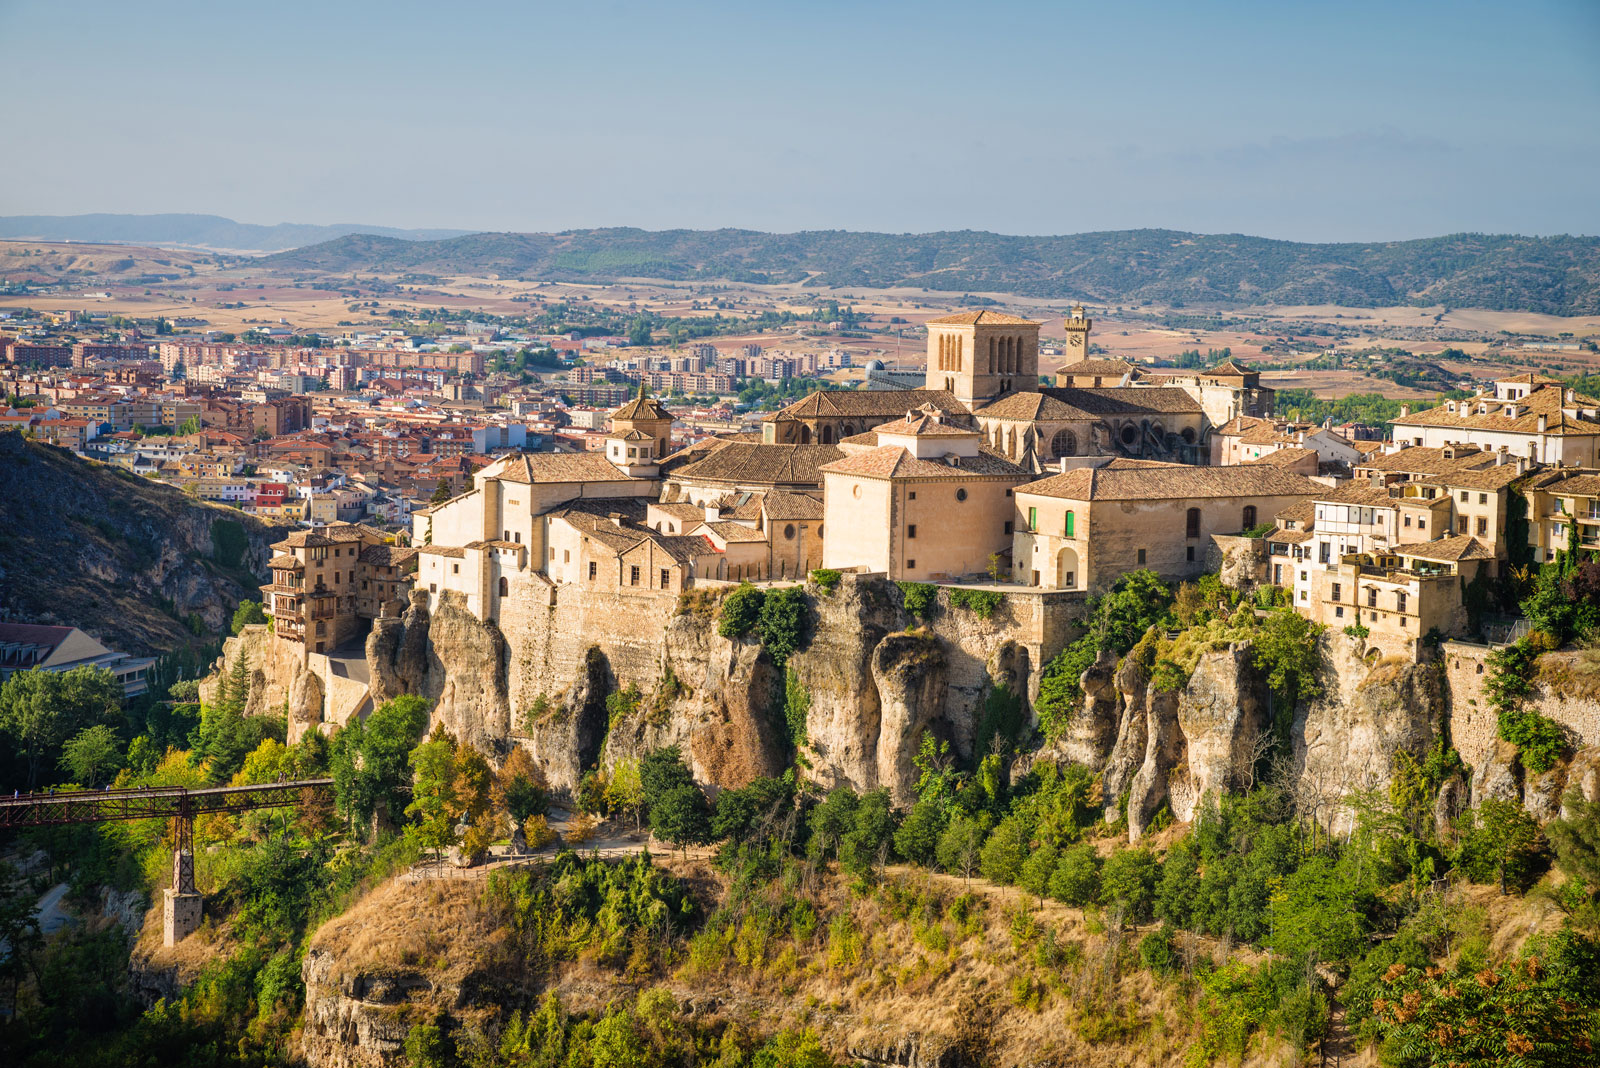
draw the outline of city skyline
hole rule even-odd
[[[1012,3],[983,11],[941,4],[750,11],[697,3],[668,11],[622,4],[580,11],[478,4],[443,24],[419,6],[347,4],[330,11],[289,3],[259,26],[241,12],[184,4],[64,12],[27,1],[0,6],[0,33],[36,43],[0,73],[0,92],[26,101],[30,121],[12,132],[13,166],[0,184],[5,214],[208,212],[243,221],[533,231],[602,227],[919,232],[968,229],[1031,235],[1149,227],[1313,241],[1396,240],[1455,232],[1600,233],[1591,176],[1600,160],[1600,77],[1584,56],[1600,39],[1600,8],[1563,0],[1505,10],[1489,4],[1344,5],[1324,12],[1241,1],[1199,11],[1164,2],[1101,9]],[[106,161],[125,163],[107,184]]]

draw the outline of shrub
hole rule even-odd
[[[765,596],[755,625],[764,647],[774,663],[780,667],[785,666],[790,656],[801,648],[805,639],[807,605],[804,588],[796,586],[772,591]]]
[[[1003,594],[998,591],[962,589],[958,588],[949,590],[949,600],[951,605],[973,611],[980,619],[988,620],[1003,600]]]
[[[717,629],[720,636],[733,640],[743,639],[755,628],[760,618],[766,594],[748,582],[742,584],[723,600]]]
[[[804,746],[807,738],[807,723],[811,700],[810,694],[800,682],[799,678],[793,668],[785,666],[785,686],[784,717],[789,743],[792,749],[798,750]]]
[[[1350,637],[1364,640],[1370,636],[1370,628],[1362,624],[1357,623],[1346,625],[1343,629],[1343,633]]]
[[[1139,943],[1139,956],[1142,965],[1150,971],[1160,974],[1172,969],[1177,959],[1174,928],[1169,924],[1163,924],[1160,928],[1145,936]]]
[[[608,695],[605,702],[608,715],[608,730],[612,730],[622,721],[636,712],[642,699],[642,692],[636,683],[630,683],[625,687],[615,691]]]
[[[1517,746],[1519,758],[1525,769],[1536,774],[1547,771],[1556,764],[1567,747],[1567,738],[1561,725],[1536,711],[1501,711],[1497,718],[1497,732],[1500,738]]]
[[[938,587],[930,584],[910,582],[896,582],[902,593],[904,607],[907,613],[920,619],[930,618],[932,608],[936,601],[938,591]]]
[[[1050,877],[1048,885],[1048,894],[1054,899],[1070,906],[1083,907],[1096,900],[1100,893],[1100,859],[1094,847],[1088,843],[1080,843],[1064,853]]]
[[[1149,850],[1142,848],[1126,848],[1112,854],[1106,861],[1101,873],[1100,902],[1108,907],[1121,910],[1123,921],[1136,924],[1148,921],[1152,914],[1157,876],[1159,871],[1156,859]]]
[[[842,579],[842,572],[835,569],[825,569],[819,568],[810,572],[811,581],[819,587],[824,593],[831,594],[836,588]]]

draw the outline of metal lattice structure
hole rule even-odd
[[[254,785],[201,788],[163,787],[117,790],[33,793],[0,799],[0,830],[25,827],[160,818],[173,818],[185,823],[200,815],[289,807],[314,800],[333,785],[331,777]]]

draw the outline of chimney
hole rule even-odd
[[[1567,405],[1571,405],[1575,403],[1576,394],[1574,388],[1566,388],[1564,395],[1564,400]]]
[[[1399,410],[1399,417],[1404,418],[1409,417],[1411,410],[1409,405],[1402,405]]]
[[[704,505],[705,521],[710,522],[720,519],[720,509],[715,503],[708,503]]]
[[[1541,413],[1537,419],[1537,432],[1541,434],[1547,432],[1548,422],[1548,415]]]
[[[608,517],[614,526],[621,528],[627,526],[627,521],[621,513],[609,513]]]

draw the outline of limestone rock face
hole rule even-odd
[[[1127,811],[1130,841],[1137,841],[1168,795],[1171,771],[1183,763],[1187,742],[1179,723],[1178,707],[1181,696],[1176,692],[1163,692],[1147,688],[1145,695],[1145,747],[1144,758],[1129,784],[1129,797]]]
[[[1065,759],[1097,770],[1104,765],[1117,740],[1119,728],[1118,705],[1118,691],[1116,686],[1117,658],[1112,652],[1102,650],[1088,670],[1079,679],[1085,698],[1082,710],[1070,719],[1063,738],[1057,748]]]
[[[404,1010],[410,993],[432,987],[427,980],[413,973],[397,976],[359,976],[335,979],[331,954],[317,948],[309,949],[301,969],[306,988],[304,1027],[300,1038],[301,1050],[307,1062],[320,1068],[359,1068],[400,1062],[411,1021]]]
[[[825,788],[846,784],[862,792],[878,786],[877,749],[881,718],[880,696],[872,671],[873,651],[885,635],[899,623],[899,613],[881,586],[858,581],[856,576],[846,575],[834,592],[814,597],[815,621],[810,646],[791,657],[789,666],[810,701],[804,755],[812,766],[812,776]]]
[[[872,653],[872,674],[881,702],[880,730],[877,747],[877,785],[888,788],[895,805],[908,806],[916,799],[913,790],[917,775],[913,762],[924,732],[942,718],[945,694],[945,655],[939,643],[923,633],[893,633],[881,640]]]
[[[1589,746],[1578,751],[1571,760],[1567,770],[1567,785],[1580,793],[1584,800],[1593,803],[1600,800],[1600,746]],[[1572,814],[1564,811],[1564,817]]]
[[[1525,810],[1536,820],[1542,824],[1559,817],[1562,807],[1561,799],[1568,781],[1568,766],[1566,762],[1562,762],[1542,773],[1526,772],[1524,777],[1522,803]]]
[[[606,737],[608,714],[605,705],[605,697],[614,688],[615,682],[608,660],[598,648],[591,647],[574,677],[563,687],[554,687],[558,695],[541,717],[533,718],[531,711],[520,726],[519,740],[543,771],[551,789],[560,796],[574,798],[583,772],[596,764]]]
[[[1482,779],[1475,777],[1473,785],[1473,803],[1475,807],[1490,798],[1520,802],[1522,791],[1522,776],[1523,770],[1514,745],[1498,738],[1482,769]]]
[[[1465,779],[1459,772],[1448,777],[1440,786],[1434,805],[1432,814],[1435,832],[1441,836],[1445,834],[1456,819],[1468,806],[1469,792]]]
[[[1177,712],[1178,725],[1186,743],[1187,777],[1171,784],[1173,813],[1180,820],[1191,819],[1196,803],[1208,792],[1247,786],[1257,739],[1271,727],[1266,718],[1266,687],[1254,665],[1254,645],[1244,642],[1202,656],[1181,696]]]
[[[1324,661],[1318,677],[1324,692],[1297,709],[1292,728],[1293,752],[1300,790],[1332,799],[1354,790],[1387,790],[1393,776],[1396,754],[1402,749],[1421,759],[1445,729],[1445,701],[1436,664],[1417,664],[1396,660],[1379,660],[1369,666],[1361,640],[1330,631],[1318,638]],[[1335,819],[1334,830],[1343,831],[1352,815],[1341,811]]]
[[[1119,710],[1116,738],[1104,768],[1103,791],[1106,821],[1113,822],[1118,816],[1119,800],[1123,792],[1131,787],[1133,778],[1142,766],[1147,752],[1148,722],[1146,699],[1148,680],[1142,667],[1131,658],[1125,658],[1114,674],[1114,684]]]

